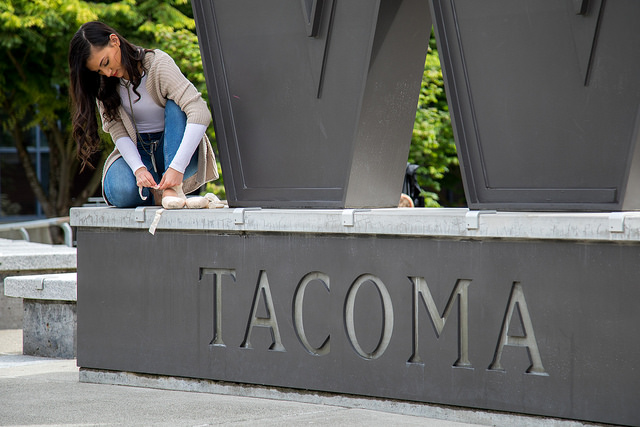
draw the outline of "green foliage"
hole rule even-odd
[[[7,130],[29,115],[30,121],[24,124],[26,128],[31,127],[35,124],[45,122],[49,125],[57,120],[59,110],[67,109],[68,101],[66,94],[61,89],[68,86],[68,77],[65,54],[61,55],[51,53],[65,52],[68,47],[68,41],[64,42],[64,34],[69,31],[69,21],[73,21],[74,15],[65,8],[61,8],[61,1],[12,1],[0,3],[0,49],[4,58],[0,63],[0,104],[3,108],[12,107],[12,111],[6,111],[8,120],[3,122],[3,130]]]
[[[0,89],[0,115],[3,131],[10,134],[15,143],[24,170],[33,191],[48,216],[67,215],[70,202],[70,183],[78,168],[74,148],[69,136],[68,66],[66,54],[70,37],[79,25],[78,21],[91,15],[88,7],[82,7],[81,2],[66,2],[58,0],[13,0],[0,3]],[[48,191],[38,181],[33,164],[26,148],[29,142],[27,137],[28,131],[39,124],[50,147],[50,171]]]
[[[434,38],[432,37],[425,63],[425,67],[419,99],[408,162],[421,166],[417,171],[418,182],[424,191],[425,205],[432,207],[440,206],[438,202],[439,198],[437,193],[442,190],[442,181],[446,176],[458,163],[455,144],[444,87],[444,82]]]

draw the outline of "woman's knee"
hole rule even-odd
[[[140,197],[135,177],[126,163],[121,157],[113,163],[106,172],[104,179],[104,193],[108,202],[116,207],[123,208],[127,208],[140,206],[146,203]]]
[[[168,99],[165,105],[165,123],[168,121],[173,124],[182,123],[186,126],[187,118],[186,114],[182,111],[180,107],[172,100]]]

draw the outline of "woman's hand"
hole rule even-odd
[[[183,180],[183,173],[179,172],[176,170],[169,167],[163,176],[161,181],[157,188],[163,190],[169,188],[174,187],[181,184]]]
[[[149,171],[145,167],[141,167],[134,172],[136,179],[136,183],[138,187],[146,187],[157,188],[157,185],[153,177]]]

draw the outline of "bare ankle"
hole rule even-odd
[[[163,190],[162,198],[163,197],[177,197],[178,195],[176,191],[172,188],[167,188]]]

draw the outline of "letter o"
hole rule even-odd
[[[349,290],[345,301],[344,318],[347,335],[350,342],[357,354],[366,359],[377,359],[384,353],[390,342],[393,330],[393,308],[390,295],[386,287],[379,277],[369,274],[363,274],[356,279],[352,284]],[[365,352],[361,347],[358,342],[355,331],[354,318],[354,308],[356,295],[361,285],[370,280],[376,287],[383,303],[383,332],[377,347],[370,353]]]

